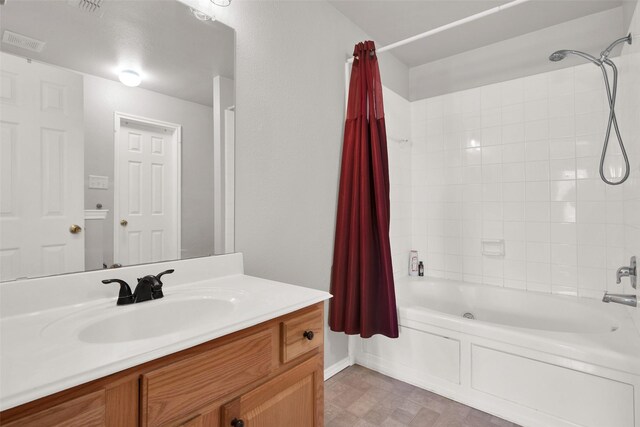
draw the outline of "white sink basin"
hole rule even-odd
[[[104,343],[129,341],[152,338],[159,336],[187,330],[207,322],[214,326],[216,320],[231,313],[234,307],[232,302],[210,298],[197,298],[199,299],[176,300],[163,304],[153,301],[143,303],[131,310],[121,312],[92,323],[88,325],[79,331],[78,338],[82,341],[90,343]]]
[[[123,306],[116,306],[114,302],[84,309],[47,325],[41,332],[43,337],[64,335],[69,338],[88,343],[103,344],[128,342],[140,340],[147,340],[172,334],[191,333],[195,331],[216,329],[220,323],[227,320],[234,313],[240,298],[238,293],[228,292],[204,294],[195,293],[173,294],[161,299]]]

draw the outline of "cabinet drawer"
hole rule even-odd
[[[305,353],[317,348],[323,344],[323,313],[321,308],[317,308],[312,311],[294,317],[281,322],[281,359],[282,363],[286,363]]]
[[[202,406],[268,375],[272,371],[273,350],[273,341],[272,328],[251,335],[178,362],[173,363],[144,375],[142,379],[142,414],[143,426],[157,426],[190,413]]]
[[[2,424],[5,427],[40,427],[44,426],[51,427],[61,426],[68,427],[96,427],[105,425],[105,394],[104,389],[96,392],[65,402],[42,411],[25,417],[13,422]]]

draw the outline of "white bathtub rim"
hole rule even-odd
[[[606,333],[572,333],[540,330],[508,326],[507,325],[466,319],[446,313],[427,308],[411,306],[409,307],[398,305],[399,322],[402,326],[414,329],[424,330],[424,325],[432,325],[449,331],[493,340],[562,357],[635,375],[640,375],[640,335],[627,309],[610,309],[610,314],[615,320],[618,327],[617,331]],[[463,285],[486,286],[443,279],[419,278],[427,282],[431,280],[442,281]],[[557,298],[571,298],[563,295]],[[593,301],[586,301],[589,305]]]
[[[493,285],[477,283],[467,282],[460,280],[456,280],[425,276],[426,277],[413,277],[406,276],[395,279],[396,287],[396,294],[398,298],[399,306],[403,301],[402,290],[404,286],[423,286],[418,283],[423,283],[427,286],[432,284],[438,286],[456,286],[462,288],[472,288],[485,289],[489,292],[509,293],[521,297],[531,297],[537,299],[551,299],[560,301],[571,306],[577,305],[582,306],[587,306],[601,313],[606,313],[607,317],[619,318],[621,316],[626,316],[633,317],[632,312],[626,309],[637,310],[634,308],[628,307],[613,303],[609,304],[604,304],[598,299],[587,297],[562,294],[552,294],[544,292],[502,287]],[[638,334],[640,337],[640,324],[637,329]],[[595,333],[593,332],[584,332],[587,333]],[[638,319],[640,322],[640,315]]]

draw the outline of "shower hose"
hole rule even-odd
[[[606,183],[610,185],[619,185],[625,182],[628,178],[630,174],[630,165],[622,137],[619,129],[615,112],[615,107],[617,92],[617,85],[618,69],[611,60],[607,59],[600,63],[600,67],[602,71],[609,103],[609,114],[608,123],[605,135],[600,161],[599,171],[601,179]],[[604,165],[607,153],[612,127],[614,128],[625,164],[625,175],[618,181],[611,181],[605,176],[604,169]],[[613,71],[613,90],[612,90],[605,64],[609,65]]]

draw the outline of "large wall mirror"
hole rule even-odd
[[[234,153],[235,105],[234,94],[235,32],[230,28],[176,0],[119,1],[101,0],[7,0],[0,7],[0,69],[0,281],[228,253],[234,251]]]

